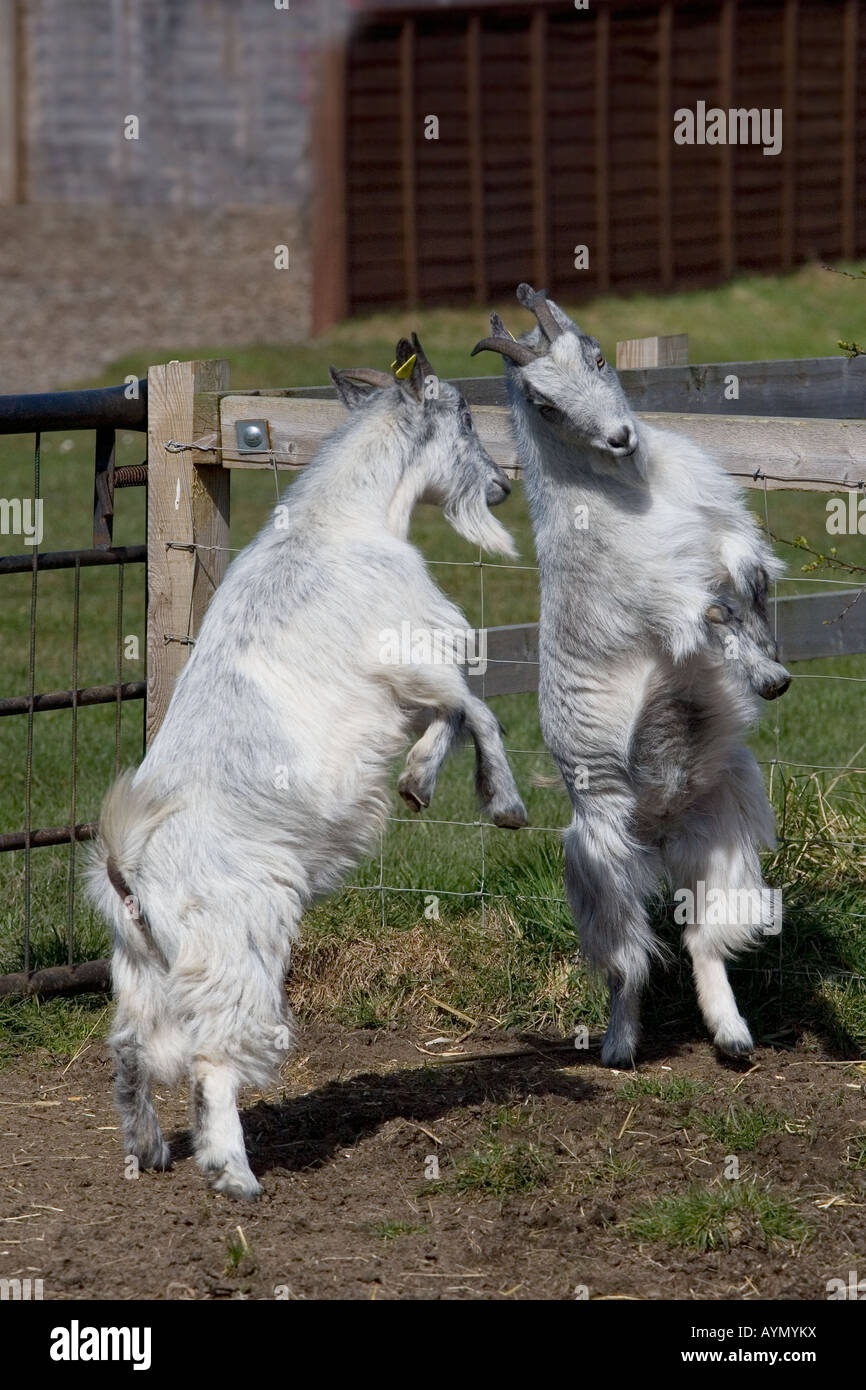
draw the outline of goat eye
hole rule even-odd
[[[462,416],[462,422],[465,428],[471,431],[474,429],[473,419],[470,412],[467,409]]]
[[[599,353],[596,359],[599,370],[603,369],[606,364],[605,359],[602,354]]]
[[[539,408],[540,413],[545,419],[552,420],[557,418],[559,414],[558,409],[553,405],[549,403],[542,403]]]

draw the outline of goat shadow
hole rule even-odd
[[[575,1101],[593,1100],[602,1089],[584,1076],[564,1075],[562,1069],[598,1065],[598,1051],[576,1050],[573,1043],[525,1034],[517,1036],[525,1050],[498,1052],[455,1062],[434,1062],[385,1074],[369,1071],[328,1081],[311,1092],[274,1103],[262,1100],[242,1111],[241,1118],[252,1167],[259,1176],[273,1168],[298,1171],[324,1166],[339,1150],[350,1148],[395,1118],[429,1124],[450,1111],[490,1102],[518,1104],[530,1095],[559,1095]],[[180,1131],[171,1136],[170,1145],[174,1160],[188,1157],[192,1152],[190,1131]]]

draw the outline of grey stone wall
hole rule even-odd
[[[114,357],[144,348],[179,356],[194,347],[224,347],[258,341],[288,343],[306,338],[309,328],[310,132],[322,0],[292,0],[289,11],[277,10],[272,0],[29,0],[21,11],[18,116],[20,134],[19,205],[0,206],[0,283],[5,331],[0,337],[0,394],[48,389],[85,381]],[[291,269],[274,270],[274,246],[289,245]],[[139,140],[124,139],[124,121],[132,114],[139,119]]]
[[[30,0],[24,10],[23,37],[25,79],[22,100],[24,167],[22,175],[26,201],[211,207],[300,204],[309,198],[309,118],[314,85],[314,55],[317,37],[316,0],[291,0],[290,10],[277,10],[270,0],[44,0]],[[138,140],[124,139],[124,120],[137,115],[141,127]]]

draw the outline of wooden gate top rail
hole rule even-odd
[[[712,453],[722,466],[747,486],[831,491],[866,487],[866,420],[720,415],[662,412],[647,412],[642,417],[649,423],[678,431]],[[236,468],[297,468],[309,463],[324,440],[347,417],[343,405],[336,401],[277,395],[226,395],[219,400],[223,467]],[[474,409],[475,426],[486,448],[511,477],[520,477],[521,468],[513,448],[509,410],[500,406],[479,406]],[[238,449],[236,423],[245,420],[268,420],[270,448],[255,452]]]

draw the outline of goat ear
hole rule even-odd
[[[428,359],[418,337],[417,333],[413,331],[412,336],[412,344],[418,361],[422,369],[422,373],[425,378],[436,375],[433,368]]]
[[[516,292],[516,296],[521,305],[526,308],[531,310],[536,298],[536,293],[532,286],[525,282],[521,282],[518,286]]]
[[[350,410],[354,409],[366,399],[370,393],[362,389],[356,382],[352,380],[349,374],[330,366],[329,371],[330,378],[343,404]]]
[[[423,349],[420,355],[406,337],[398,341],[392,368],[405,396],[413,401],[424,402],[424,384]]]
[[[422,360],[423,350],[420,354],[409,340],[404,337],[398,341],[395,351],[395,359],[391,365],[404,396],[414,401],[424,401],[424,374]]]
[[[490,317],[490,322],[493,336],[509,339],[515,341],[513,336],[501,317],[496,311],[492,311]]]
[[[401,369],[414,354],[414,350],[412,345],[407,338],[403,337],[398,342],[395,351],[395,359],[392,365],[392,370]]]

